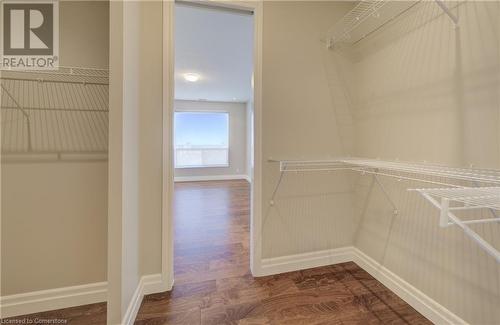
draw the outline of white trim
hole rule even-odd
[[[163,0],[163,142],[163,159],[162,182],[163,193],[162,212],[162,279],[164,288],[172,289],[173,280],[173,245],[174,247],[172,220],[173,185],[174,179],[172,133],[172,120],[174,109],[174,28],[175,24],[174,1]],[[249,177],[251,181],[251,219],[250,268],[254,276],[260,276],[261,250],[261,222],[262,206],[261,202],[262,190],[262,134],[262,104],[262,59],[263,1],[238,1],[210,0],[210,5],[226,7],[253,11],[254,15],[254,134],[254,161],[253,176]],[[197,0],[185,0],[196,2]]]
[[[134,324],[136,318],[143,299],[145,295],[164,291],[163,288],[163,283],[162,279],[161,274],[154,274],[142,276],[140,280],[138,285],[135,290],[130,303],[127,309],[122,321],[122,325],[130,325]]]
[[[343,248],[332,249],[286,256],[274,258],[263,259],[261,264],[261,276],[270,275],[294,271],[329,265],[352,261],[352,254],[354,247],[341,247]]]
[[[464,320],[459,317],[403,279],[358,249],[353,247],[353,261],[406,302],[432,322],[435,324],[468,324]]]
[[[1,317],[5,318],[36,313],[102,302],[107,301],[107,282],[101,282],[88,284],[37,291],[0,297],[1,313]],[[122,324],[126,325],[134,323],[136,317],[144,295],[167,291],[163,283],[161,273],[142,276],[131,300],[123,319]]]
[[[397,275],[355,247],[350,246],[340,248],[299,254],[273,258],[262,259],[261,275],[270,275],[299,270],[352,261],[362,268],[406,302],[416,310],[432,322],[436,324],[468,324],[465,321],[425,294]]]
[[[142,277],[139,282],[136,288],[125,313],[122,320],[121,324],[124,325],[130,325],[134,323],[142,301],[144,295],[143,292],[143,277]]]
[[[2,318],[24,315],[46,311],[96,303],[107,301],[107,282],[100,282],[88,284],[37,291],[0,297],[1,313]]]
[[[174,111],[174,59],[175,55],[174,51],[174,47],[175,5],[174,1],[163,0],[162,4],[163,34],[163,58],[162,62],[163,80],[162,119],[163,117],[162,142],[162,210],[161,245],[161,271],[162,285],[167,291],[172,289],[174,273],[173,258],[173,194],[174,175],[173,156],[173,123],[172,119]]]
[[[272,258],[263,259],[260,271],[262,276],[282,273],[317,267],[352,261],[369,273],[402,299],[435,324],[467,324],[465,321],[385,267],[355,247],[348,246],[339,248]],[[95,303],[107,301],[107,282],[99,282],[90,284],[52,289],[0,297],[1,311],[2,318],[10,317]],[[153,274],[141,277],[133,296],[122,321],[123,325],[133,324],[143,299],[144,295],[166,291],[172,289],[173,283],[171,282],[166,286],[161,274]]]
[[[263,1],[251,1],[247,3],[247,7],[252,9],[254,13],[254,85],[253,108],[253,128],[254,133],[253,138],[253,169],[247,172],[250,174],[251,194],[250,237],[250,267],[251,271],[254,276],[259,276],[261,272],[262,238],[262,197],[263,193],[262,188],[262,163],[263,159],[262,150],[262,65],[263,57],[262,53],[263,43]]]
[[[147,275],[142,277],[143,283],[143,294],[145,295],[162,292],[167,291],[163,286],[163,282],[162,279],[161,274],[157,273],[159,274],[155,274]]]
[[[248,175],[244,175],[240,174],[242,175],[218,175],[196,176],[176,176],[174,179],[175,182],[187,182],[202,181],[206,181],[227,180],[248,180]]]

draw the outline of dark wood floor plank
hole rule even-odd
[[[94,325],[106,324],[106,303],[96,303],[98,304],[93,304],[74,307],[26,315],[2,319],[2,324],[38,324],[46,323],[44,324],[64,324],[81,325],[96,324]]]
[[[258,278],[253,278],[249,270],[249,185],[244,181],[177,183],[175,190],[175,271],[175,285],[172,293],[145,299],[139,313],[140,324],[150,324],[146,321],[151,315],[151,320],[158,319],[159,314],[164,313],[165,317],[179,312],[192,313],[193,307],[199,307],[201,324],[331,324],[404,324],[408,322],[430,324],[427,320],[354,263],[347,263]],[[169,317],[164,324],[182,324],[182,318]],[[210,290],[206,291],[208,282]],[[185,291],[192,295],[186,296]]]
[[[365,271],[352,262],[257,278],[252,277],[249,266],[249,213],[249,184],[245,181],[175,183],[174,224],[175,243],[174,254],[175,284],[172,291],[145,296],[134,324],[141,325],[211,325],[336,325],[365,324],[429,324],[431,323]],[[105,304],[95,304],[28,316],[46,318],[54,317],[68,319],[70,324],[105,324],[106,316]]]

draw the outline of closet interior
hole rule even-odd
[[[1,292],[2,318],[69,306],[106,300],[107,260],[108,171],[109,57],[109,3],[105,1],[62,1],[58,3],[59,21],[59,55],[56,69],[35,70],[25,69],[10,70],[4,67],[0,72],[1,112],[2,228],[2,281]],[[84,287],[92,288],[95,297],[85,292]],[[68,296],[67,301],[59,296]]]
[[[500,268],[500,99],[498,95],[500,79],[499,3],[463,1],[359,1],[321,36],[320,44],[328,49],[322,56],[332,107],[331,133],[321,132],[323,125],[316,112],[303,118],[308,121],[317,118],[315,129],[297,131],[284,127],[271,134],[280,139],[267,146],[264,179],[268,179],[263,211],[264,234],[263,255],[271,261],[279,256],[315,252],[310,258],[323,258],[327,261],[342,261],[345,247],[354,246],[369,266],[372,275],[382,277],[392,271],[469,323],[496,323],[500,317],[494,305],[500,302],[498,276]],[[285,144],[284,133],[302,149],[294,151]],[[326,134],[330,141],[322,138]],[[452,323],[460,320],[451,318]]]
[[[198,184],[179,210],[200,222],[199,233],[189,232],[196,245],[183,247],[174,239],[174,164],[171,141],[175,108],[173,95],[175,39],[175,1],[61,1],[61,67],[52,71],[1,71],[2,219],[2,307],[8,317],[97,303],[99,311],[80,309],[83,322],[123,324],[157,322],[214,324],[246,322],[357,323],[384,321],[379,316],[410,323],[405,307],[436,324],[500,324],[500,50],[500,1],[365,0],[361,1],[263,1],[251,6],[255,40],[251,108],[248,112],[251,134],[245,148],[253,159],[246,167],[253,187],[231,187],[237,195],[221,194],[228,206],[218,205],[214,195],[218,189],[206,188],[209,205],[197,200],[206,183]],[[228,214],[222,228],[215,225],[215,218]],[[65,300],[66,290],[76,290],[76,299]],[[393,306],[387,290],[402,299]],[[191,101],[185,102],[185,111],[198,111]],[[197,45],[212,47],[205,39],[195,39]],[[238,7],[224,5],[225,10],[238,12]],[[192,7],[207,6],[182,0]],[[211,78],[200,73],[200,83]],[[224,230],[231,224],[239,231]]]

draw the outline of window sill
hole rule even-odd
[[[193,166],[176,166],[173,168],[178,169],[193,169],[210,168],[228,168],[230,167],[228,163],[227,165],[217,165]]]

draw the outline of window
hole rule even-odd
[[[174,121],[174,132],[175,168],[217,167],[225,167],[229,166],[229,114],[224,112],[175,112]]]

